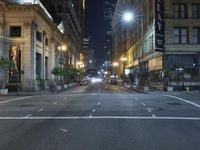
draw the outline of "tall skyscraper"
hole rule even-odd
[[[112,28],[111,24],[115,9],[117,0],[104,0],[104,47],[106,58],[105,57],[106,61],[105,59],[105,65],[108,66],[111,64],[112,47]]]
[[[80,1],[74,0],[61,0],[57,1],[51,0],[41,0],[41,1],[53,17],[55,22],[57,23],[59,28],[61,28],[61,29],[68,40],[69,41],[68,48],[68,60],[67,60],[70,65],[74,64],[78,61],[79,61],[80,52],[83,50],[83,40],[84,30],[83,32],[84,26],[84,18],[85,4],[85,0],[78,0]]]

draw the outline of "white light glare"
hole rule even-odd
[[[133,13],[128,11],[127,13],[126,11],[123,15],[123,19],[125,22],[129,22],[133,20]]]

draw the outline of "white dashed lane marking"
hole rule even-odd
[[[56,102],[58,101],[54,102],[51,104],[55,105],[59,102]]]
[[[147,108],[148,112],[152,113],[150,112],[152,112],[151,109]]]
[[[42,108],[37,111],[40,112],[44,111],[44,108]]]

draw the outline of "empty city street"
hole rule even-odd
[[[134,150],[199,150],[200,144],[200,103],[198,95],[186,94],[181,94],[177,92],[171,93],[164,92],[144,94],[133,91],[119,86],[102,83],[92,83],[85,86],[78,86],[67,90],[58,94],[48,94],[40,96],[12,97],[1,97],[0,106],[0,149],[3,150]]]

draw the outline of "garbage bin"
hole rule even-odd
[[[55,92],[56,89],[55,85],[50,85],[50,92]]]

